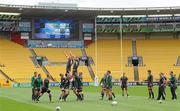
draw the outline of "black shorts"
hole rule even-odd
[[[72,81],[71,89],[76,89],[76,85],[75,81]]]
[[[77,92],[82,92],[83,91],[82,87],[78,87],[77,90]]]
[[[69,89],[69,86],[64,86],[64,89]]]
[[[148,89],[149,88],[153,87],[153,83],[148,83],[147,87],[148,85]]]
[[[78,70],[73,68],[73,73],[77,73]]]
[[[102,86],[102,90],[106,90],[106,87],[104,86]]]
[[[61,87],[61,90],[65,90],[69,89],[69,86],[65,86]]]
[[[41,88],[41,93],[46,93],[44,92],[50,93],[51,92],[48,88],[44,87]]]
[[[40,89],[41,88],[36,87],[35,89],[34,87],[34,91],[38,91],[39,93]]]
[[[71,70],[71,66],[67,66],[69,67],[66,67],[66,72],[70,72]]]
[[[121,85],[121,87],[122,89],[127,88],[127,85]]]
[[[65,87],[64,86],[62,83],[60,86],[61,89]]]

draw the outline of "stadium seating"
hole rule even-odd
[[[126,73],[130,81],[134,80],[133,79],[133,71],[132,67],[126,67],[125,65],[127,64],[128,60],[128,56],[131,56],[131,40],[123,40],[122,45],[123,48],[122,53],[121,52],[121,41],[119,40],[98,40],[97,42],[90,45],[86,48],[86,50],[87,54],[93,58],[95,65],[96,66],[92,66],[94,70],[94,71],[99,78],[103,77],[104,73],[108,70],[111,70],[114,79],[119,79],[121,75],[120,74],[121,70]],[[121,58],[121,53],[124,56]],[[121,60],[122,59],[122,62],[121,64]],[[97,67],[96,65],[97,63]]]
[[[5,82],[6,78],[2,75],[0,73],[0,84]]]
[[[34,71],[37,71],[38,73],[42,73],[42,75],[44,75],[41,69],[39,68],[35,68],[31,60],[30,59],[31,54],[30,53],[27,48],[25,48],[22,46],[18,44],[17,44],[5,39],[0,39],[0,58],[1,64],[3,64],[6,66],[0,68],[2,70],[9,76],[13,79],[14,79],[18,82],[25,82],[30,81],[30,79]]]
[[[180,54],[180,40],[166,40],[162,39],[160,40],[137,40],[137,51],[138,55],[143,57],[144,61],[145,67],[139,67],[139,72],[141,80],[145,80],[147,76],[147,70],[150,69],[151,69],[153,74],[154,74],[154,78],[157,79],[159,78],[159,74],[160,72],[164,72],[168,78],[169,76],[169,71],[173,70],[175,74],[178,74],[180,71],[179,67],[175,67],[174,64],[176,64],[177,58]]]
[[[122,40],[122,51],[121,48],[121,40],[98,40],[98,41],[89,45],[86,49],[87,55],[92,57],[94,61],[95,65],[92,65],[93,70],[98,77],[101,78],[107,70],[111,70],[113,77],[113,79],[118,80],[121,75],[120,74],[121,71],[125,72],[129,79],[129,81],[134,81],[133,67],[127,67],[126,65],[128,62],[128,57],[132,55],[132,45],[131,40]],[[163,39],[159,40],[137,40],[137,52],[138,56],[142,56],[144,61],[145,66],[140,66],[139,69],[140,80],[142,81],[146,79],[147,75],[147,70],[150,69],[152,70],[155,79],[159,79],[159,73],[164,72],[169,78],[169,71],[174,71],[177,75],[180,71],[179,67],[173,65],[176,64],[177,58],[180,54],[180,40],[172,40]],[[30,59],[31,54],[30,51],[22,46],[5,39],[0,39],[0,62],[6,66],[4,67],[0,67],[1,71],[2,70],[13,79],[14,79],[18,82],[26,82],[30,81],[30,79],[34,71],[42,74],[44,79],[45,75],[41,68],[36,68]],[[68,52],[71,51],[74,55],[78,56],[82,56],[81,50],[77,48],[34,48],[36,54],[42,56],[46,56],[49,62],[59,62],[66,63],[66,56],[64,55],[64,51]],[[47,69],[54,78],[59,82],[59,73],[64,73],[66,68],[65,64],[61,66],[46,66]],[[84,72],[84,81],[89,82],[93,82],[89,74],[88,70],[86,66],[80,66],[78,70]],[[0,76],[0,80],[5,82],[5,78],[2,76]],[[122,59],[121,57],[122,54]]]

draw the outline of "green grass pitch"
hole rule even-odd
[[[121,95],[121,91],[120,87],[115,86],[113,89],[116,95],[116,101],[119,103],[115,106],[112,106],[110,101],[104,100],[100,100],[100,92],[101,88],[99,87],[84,87],[85,100],[83,102],[77,101],[75,95],[71,92],[69,98],[68,96],[67,102],[60,102],[58,101],[59,93],[60,92],[59,88],[51,88],[54,103],[49,103],[48,99],[48,95],[46,94],[41,98],[39,103],[32,102],[31,99],[31,89],[29,88],[0,88],[0,111],[54,111],[57,106],[61,106],[61,111],[180,111],[180,99],[175,102],[171,100],[171,96],[169,87],[166,88],[166,94],[167,92],[166,100],[162,102],[162,104],[158,103],[157,100],[151,100],[147,99],[147,87],[143,86],[133,86],[129,87],[129,91],[130,97],[122,97]],[[154,87],[155,95],[157,98],[157,87]],[[177,93],[180,94],[180,90],[178,88]]]

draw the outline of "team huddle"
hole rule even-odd
[[[60,73],[60,88],[61,92],[59,97],[59,101],[66,101],[67,98],[70,93],[70,91],[71,89],[76,96],[77,98],[77,101],[82,101],[84,100],[83,87],[83,74],[82,72],[78,72],[79,62],[80,64],[80,58],[78,57],[72,56],[74,55],[70,52],[68,55],[65,51],[66,58],[67,56],[66,73],[64,74]],[[34,76],[32,77],[31,84],[33,88],[32,89],[32,100],[38,102],[40,98],[44,93],[48,93],[49,99],[50,103],[52,99],[51,89],[50,91],[49,87],[50,80],[50,75],[46,75],[48,76],[43,80],[41,77],[41,74],[39,74],[36,72],[34,72]],[[158,84],[158,93],[157,100],[161,100],[159,99],[165,100],[166,92],[165,90],[167,85],[169,85],[172,96],[172,100],[176,100],[177,98],[176,90],[177,88],[176,82],[177,82],[175,75],[171,70],[169,81],[167,79],[164,74],[165,73],[160,73],[160,76]],[[106,95],[107,99],[111,101],[116,98],[116,97],[112,89],[113,85],[111,71],[108,70],[104,75],[105,76],[101,79],[100,83],[101,87],[102,85],[101,96],[102,101]],[[153,83],[154,85],[153,79],[153,75],[150,69],[147,72],[148,74],[146,82],[147,82],[148,89],[149,95],[149,99],[153,99],[155,98],[153,88]],[[120,83],[122,91],[122,96],[125,96],[125,94],[128,98],[128,76],[127,78],[124,72],[121,78],[120,76]]]

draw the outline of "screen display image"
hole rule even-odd
[[[73,35],[73,29],[75,24],[74,24],[72,20],[57,20],[43,19],[39,19],[35,21],[35,34],[34,38],[37,39],[68,39],[72,37]]]

